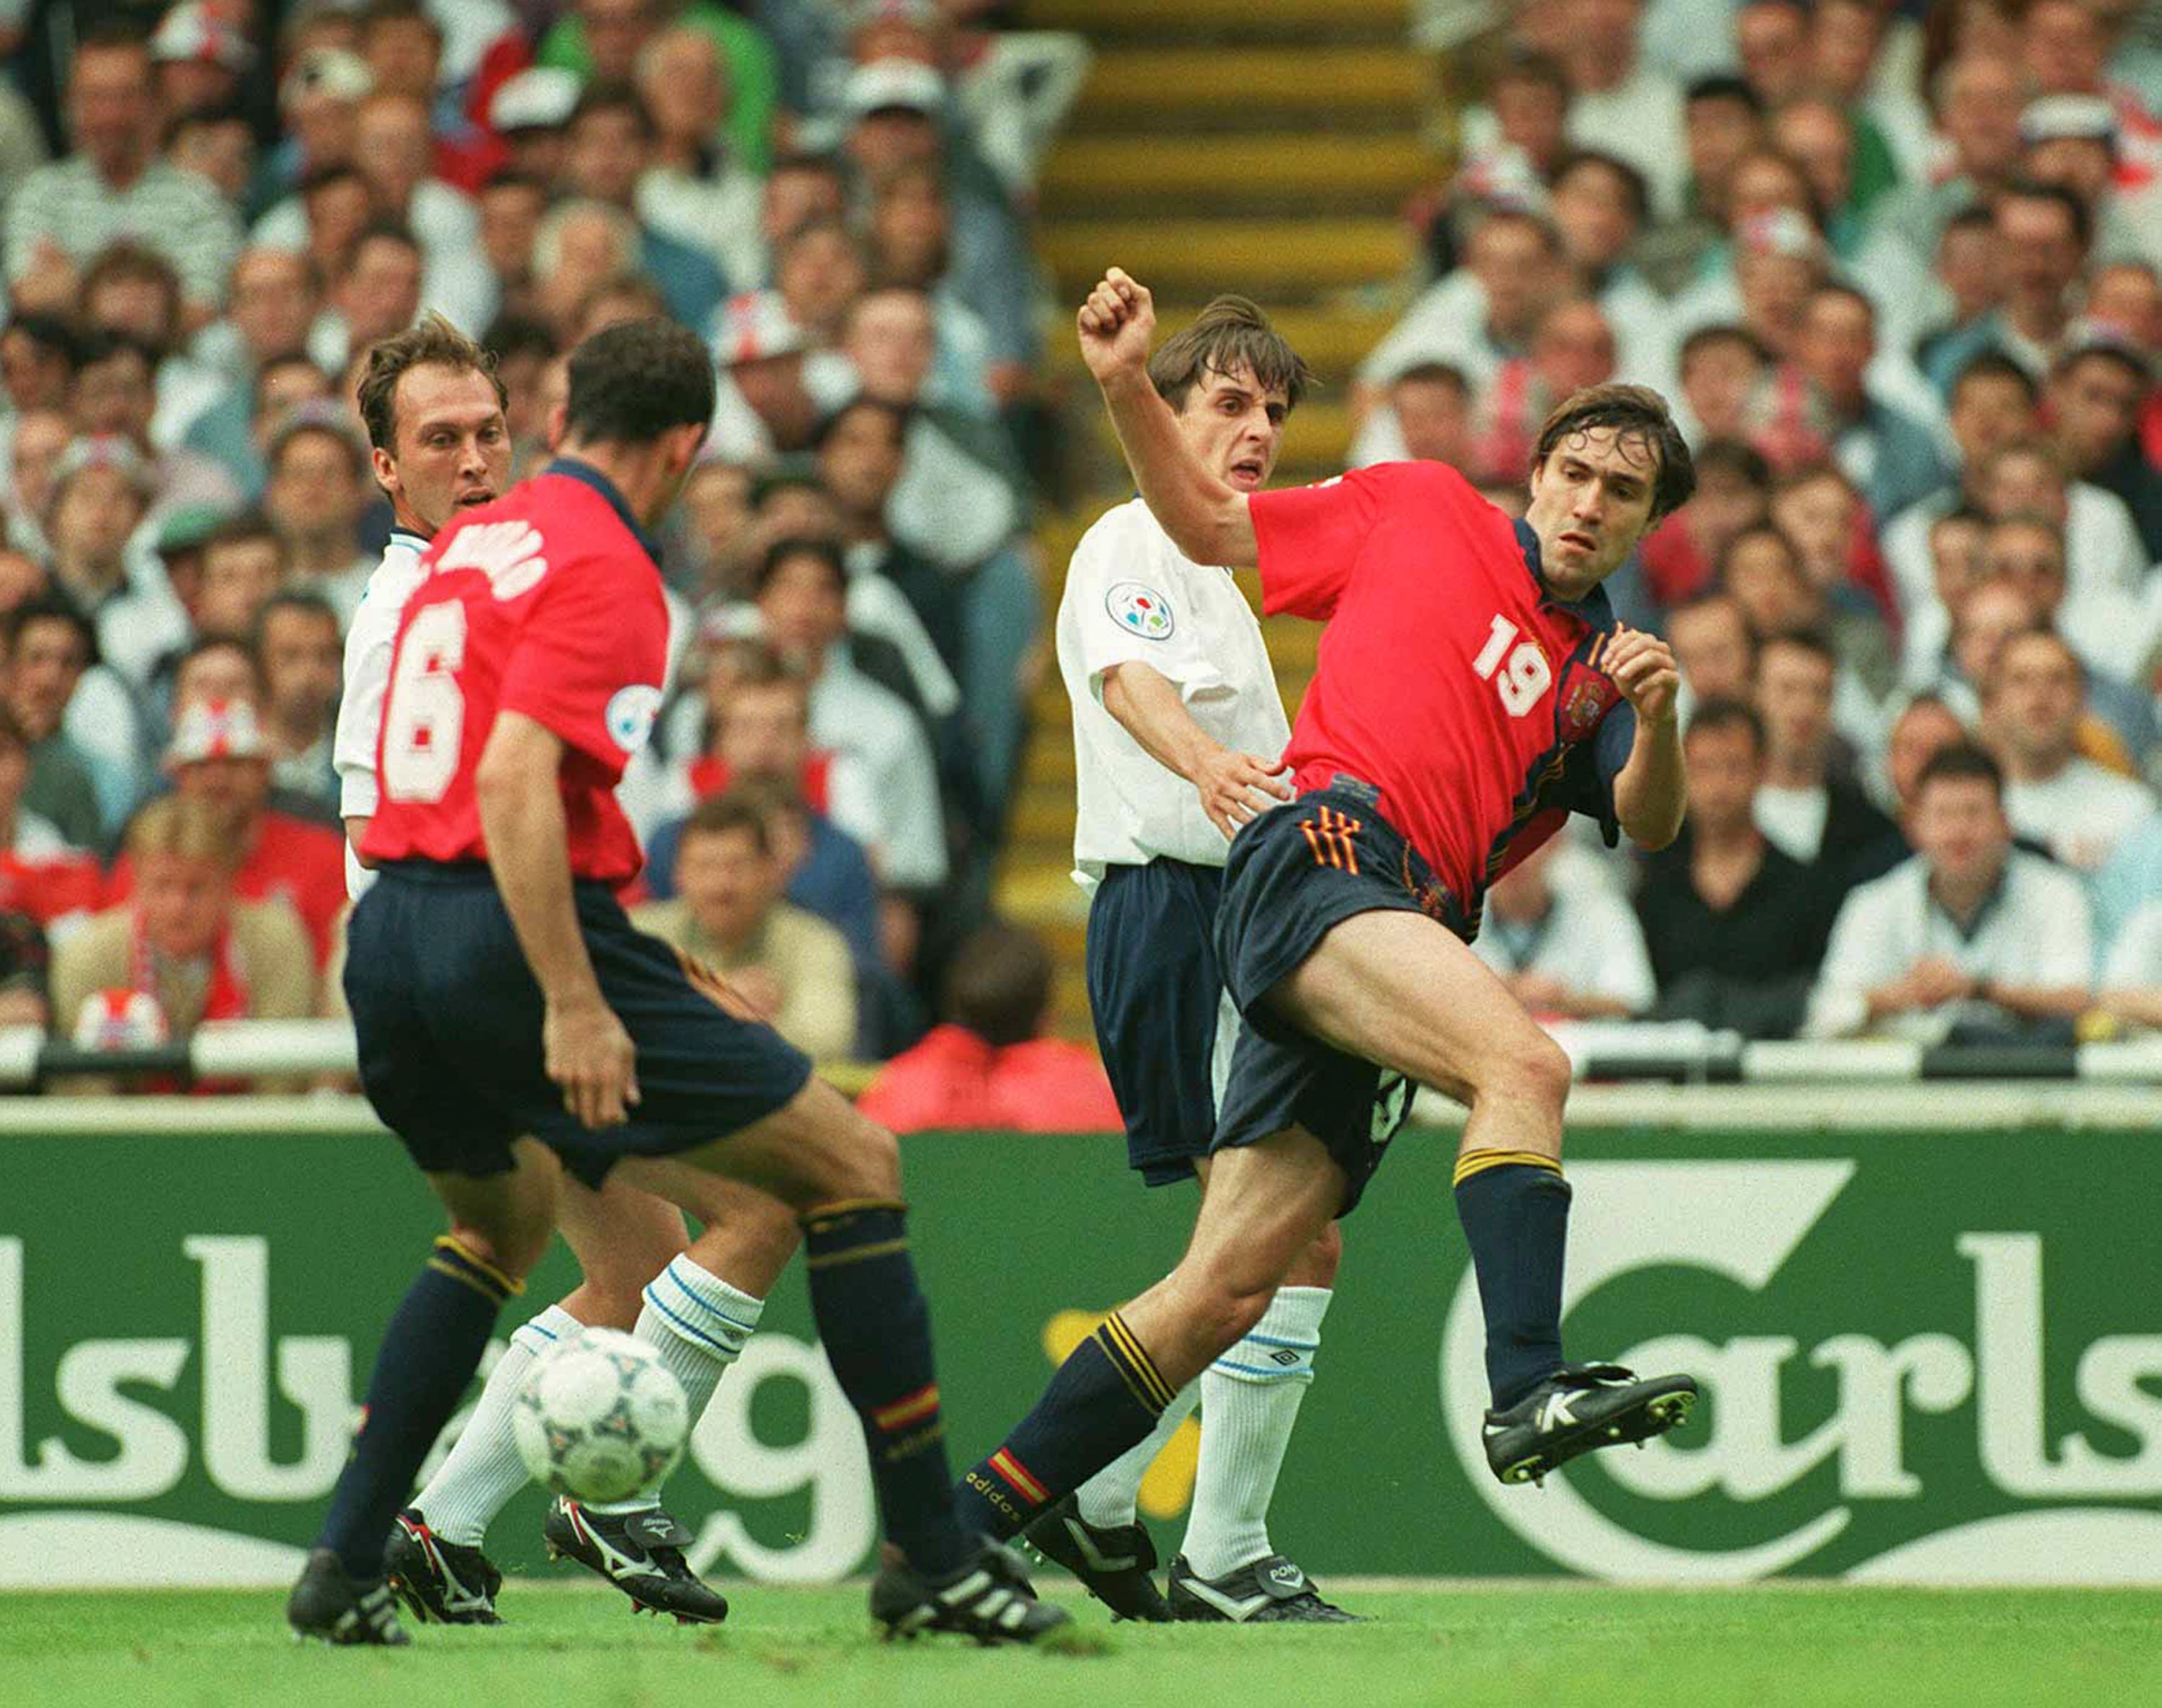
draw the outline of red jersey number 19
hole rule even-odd
[[[460,761],[464,704],[455,673],[462,663],[467,635],[464,605],[452,600],[426,606],[413,616],[400,646],[387,697],[381,769],[383,789],[389,800],[427,804],[441,800],[456,775]]]
[[[1536,641],[1526,640],[1512,646],[1520,631],[1515,624],[1496,614],[1487,641],[1473,661],[1474,672],[1482,679],[1492,680],[1503,706],[1512,717],[1526,717],[1552,684],[1552,669]]]

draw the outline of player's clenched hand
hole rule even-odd
[[[1669,721],[1674,717],[1680,679],[1675,658],[1665,642],[1645,632],[1623,627],[1609,645],[1600,665],[1635,711],[1640,721],[1653,723]]]
[[[1078,311],[1077,320],[1081,350],[1092,376],[1101,384],[1125,372],[1145,372],[1156,322],[1150,292],[1117,267],[1110,268]]]
[[[548,1078],[561,1089],[566,1110],[587,1127],[594,1130],[623,1124],[640,1095],[635,1078],[634,1043],[620,1021],[604,1002],[598,1000],[547,1005],[544,1022],[545,1065]]]
[[[1198,763],[1193,781],[1203,808],[1213,824],[1230,840],[1243,825],[1272,805],[1292,798],[1292,791],[1282,770],[1266,760],[1233,750],[1219,748]]]

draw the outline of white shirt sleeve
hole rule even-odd
[[[1588,992],[1625,1004],[1632,1014],[1642,1014],[1651,1008],[1656,998],[1656,986],[1641,926],[1632,908],[1616,896],[1603,893],[1582,898],[1585,940],[1597,945],[1595,961],[1587,970]]]
[[[1078,546],[1069,568],[1064,601],[1073,614],[1073,630],[1089,695],[1100,704],[1104,673],[1120,663],[1146,664],[1177,686],[1184,701],[1224,685],[1221,672],[1207,656],[1196,613],[1182,609],[1183,597],[1175,593],[1147,535],[1154,530],[1145,513],[1126,506],[1099,521]]]
[[[2030,927],[2039,941],[2033,982],[2044,988],[2092,987],[2094,957],[2089,906],[2079,880],[2060,870],[2047,869],[2036,872]]]
[[[1802,1028],[1802,1036],[1815,1038],[1834,1038],[1859,1034],[1867,1023],[1867,991],[1907,972],[1893,915],[1896,908],[1896,893],[1887,887],[1896,874],[1859,887],[1848,895],[1839,911]]]
[[[2115,943],[2109,949],[2100,985],[2109,991],[2162,988],[2162,901],[2151,902],[2133,913],[2123,927]]]
[[[347,638],[343,663],[343,688],[333,739],[333,763],[340,781],[340,812],[346,817],[373,816],[380,800],[375,768],[379,739],[402,602],[378,595],[364,598],[355,612]]]

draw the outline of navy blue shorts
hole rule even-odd
[[[1216,927],[1218,952],[1230,990],[1244,1018],[1210,1149],[1250,1145],[1298,1125],[1319,1137],[1347,1177],[1340,1215],[1355,1205],[1409,1109],[1413,1089],[1402,1077],[1320,1042],[1274,1011],[1263,999],[1312,953],[1327,932],[1348,917],[1377,910],[1420,911],[1464,937],[1462,911],[1423,859],[1376,809],[1378,791],[1340,775],[1332,785],[1266,812],[1240,832],[1231,845]]]
[[[1130,1164],[1152,1187],[1193,1177],[1194,1157],[1207,1153],[1215,1126],[1216,1059],[1226,997],[1214,934],[1222,870],[1161,857],[1143,865],[1110,865],[1091,900],[1086,939],[1087,987],[1101,1055],[1125,1126]]]
[[[389,865],[353,911],[344,987],[357,1030],[362,1084],[373,1108],[424,1171],[481,1177],[509,1171],[514,1138],[530,1134],[549,1145],[577,1179],[597,1188],[621,1156],[676,1154],[739,1130],[788,1104],[808,1082],[810,1061],[765,1024],[733,1016],[702,991],[676,949],[634,929],[606,885],[581,880],[573,891],[580,927],[604,998],[634,1040],[640,1100],[624,1125],[594,1132],[572,1117],[544,1069],[542,998],[487,867],[412,862]]]

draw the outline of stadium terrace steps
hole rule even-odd
[[[1030,0],[1023,10],[1028,28],[1077,29],[1098,39],[1157,38],[1173,29],[1182,34],[1219,34],[1231,39],[1273,38],[1300,42],[1321,34],[1340,38],[1358,35],[1394,44],[1404,40],[1410,24],[1410,0]]]
[[[1072,344],[1070,309],[1110,264],[1124,266],[1156,290],[1162,327],[1183,325],[1213,295],[1230,290],[1254,296],[1315,370],[1318,387],[1291,419],[1277,475],[1281,483],[1316,480],[1341,470],[1352,428],[1345,394],[1352,372],[1393,321],[1388,308],[1410,259],[1397,209],[1441,168],[1423,138],[1439,86],[1434,60],[1406,47],[1408,0],[1029,0],[1026,25],[1083,30],[1098,55],[1069,123],[1042,173],[1038,249],[1060,303],[1050,362],[1077,411],[1070,419],[1104,483],[1095,499],[1041,520],[1036,535],[1045,567],[1047,611],[1054,609],[1072,550],[1103,509],[1128,494],[1115,444]],[[1059,960],[1059,1026],[1070,1036],[1089,1036],[1081,952],[1086,900],[1070,880],[1074,781],[1070,713],[1054,670],[1034,697],[1032,731],[997,883],[1000,907],[1044,932]],[[1319,629],[1292,619],[1267,619],[1263,627],[1287,704],[1295,706],[1313,672]]]
[[[1077,136],[1057,149],[1040,182],[1044,208],[1099,212],[1171,206],[1181,212],[1198,204],[1261,211],[1282,208],[1287,196],[1315,200],[1345,212],[1391,213],[1432,174],[1433,157],[1417,136],[1278,133],[1189,135],[1170,138],[1152,134]]]

